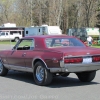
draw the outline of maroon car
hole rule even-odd
[[[100,69],[100,49],[95,48],[87,46],[78,39],[74,37],[63,35],[58,35],[60,36],[54,35],[43,35],[41,36],[25,37],[19,40],[17,44],[14,46],[12,50],[8,50],[0,51],[0,74],[1,76],[5,76],[10,69],[12,70],[28,72],[33,73],[34,80],[37,85],[47,85],[51,83],[54,76],[59,75],[66,77],[71,73],[75,73],[78,77],[80,81],[87,82],[89,82],[93,80],[96,74],[96,71]]]

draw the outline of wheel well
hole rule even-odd
[[[39,61],[43,63],[46,67],[47,68],[46,64],[44,63],[45,62],[40,59],[36,59],[33,63],[33,68],[35,64]]]
[[[15,37],[15,39],[18,38],[19,40],[19,37]]]
[[[33,65],[37,64],[35,63],[39,61],[42,62],[44,62],[42,60],[38,59],[36,59],[33,63]]]
[[[16,39],[19,40],[20,38],[19,37],[15,37],[14,40],[16,42],[17,42]]]

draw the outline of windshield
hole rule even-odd
[[[53,47],[62,47],[75,46],[85,46],[83,43],[76,38],[50,38],[46,39],[46,45],[48,48]]]

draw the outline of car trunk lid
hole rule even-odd
[[[63,56],[80,56],[93,55],[99,55],[100,53],[100,49],[99,48],[87,47],[66,47],[62,48],[56,48],[52,50],[58,50],[56,51],[61,52],[65,55]]]

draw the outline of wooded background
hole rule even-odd
[[[95,27],[99,26],[100,20],[100,0],[0,0],[0,25],[4,24],[5,23],[16,23],[17,26],[24,26],[26,27],[40,25],[44,24],[53,25],[58,25],[62,29],[63,33],[66,33],[66,29],[71,28],[89,27]]]

